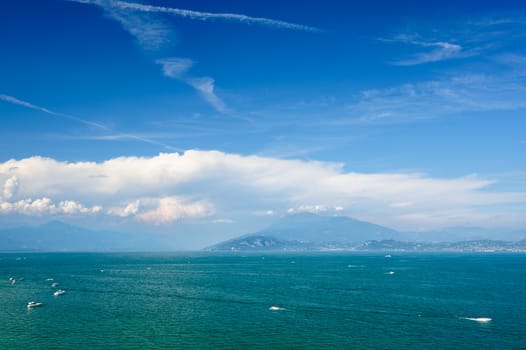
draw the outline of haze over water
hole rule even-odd
[[[525,347],[526,331],[526,254],[399,254],[387,259],[381,254],[317,254],[219,255],[200,253],[176,254],[102,254],[57,253],[53,254],[0,254],[0,349],[87,349],[104,348],[127,349],[203,349],[207,348],[304,349],[516,349]],[[53,278],[67,294],[55,298],[48,278]],[[42,302],[44,306],[28,310],[25,303],[32,300]],[[25,279],[10,285],[8,277]],[[491,318],[490,322],[476,322],[481,318]]]

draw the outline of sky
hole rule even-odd
[[[64,0],[10,0],[0,2],[0,225],[9,226],[58,220],[86,227],[170,233],[177,239],[205,244],[259,229],[282,216],[303,212],[348,216],[403,230],[422,232],[460,226],[510,230],[526,230],[526,4],[522,1],[310,1]]]

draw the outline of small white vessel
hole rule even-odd
[[[55,297],[56,296],[62,295],[66,293],[65,290],[59,289],[53,293]]]
[[[391,258],[392,256],[389,254],[387,254],[383,257],[387,258]]]
[[[385,274],[390,275],[392,275],[396,273],[393,271],[388,271],[390,272],[386,272]]]
[[[473,318],[467,317],[464,319],[481,323],[487,323],[493,320],[491,319],[493,318],[483,317],[477,317]]]
[[[32,308],[42,306],[43,304],[39,302],[31,301],[27,303],[27,308]]]
[[[52,281],[55,279],[51,278],[47,278],[46,281]]]
[[[277,311],[284,310],[284,309],[278,306],[270,306],[269,309],[271,311]]]
[[[56,288],[54,287],[58,287],[59,283],[55,282],[51,284],[51,287]]]

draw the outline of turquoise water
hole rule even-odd
[[[399,254],[387,259],[381,254],[361,255],[355,254],[277,255],[226,256],[205,254],[0,254],[0,313],[0,349],[324,349],[526,349],[526,254],[476,254],[472,255],[432,254]],[[48,278],[54,278],[67,293],[55,298]],[[43,302],[43,307],[28,310],[25,303],[32,300]],[[466,318],[491,317],[492,322],[480,323]],[[11,286],[8,277],[25,278]]]

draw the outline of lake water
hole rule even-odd
[[[311,254],[222,255],[207,253],[140,254],[83,254],[77,253],[21,254],[0,254],[0,349],[463,349],[526,349],[526,254],[395,254],[389,259],[382,254]],[[67,292],[63,296],[53,297],[53,281]],[[26,303],[33,300],[44,303],[41,307],[27,310]],[[25,279],[11,285],[9,277]],[[492,318],[490,322],[477,322],[477,318]]]

